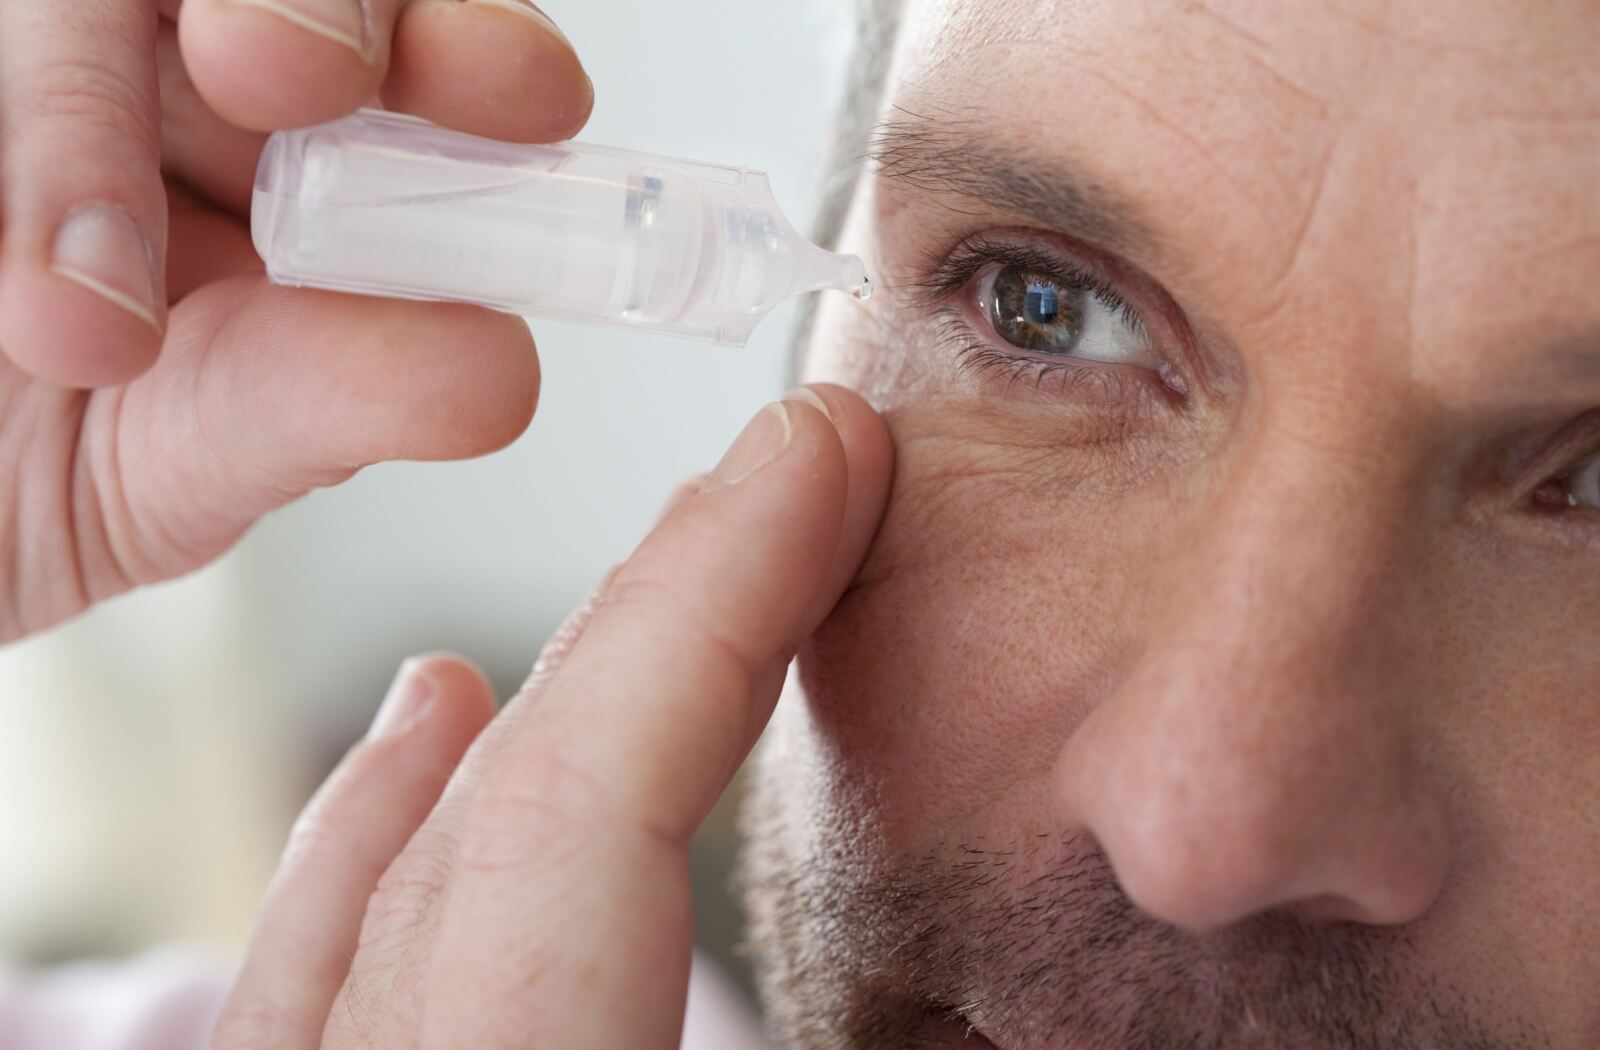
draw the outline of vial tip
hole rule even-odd
[[[856,287],[852,293],[858,301],[867,301],[872,297],[873,291],[872,285],[869,277],[863,276],[860,284]]]

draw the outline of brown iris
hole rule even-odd
[[[1079,297],[1082,293],[1047,275],[1007,265],[996,274],[985,307],[995,331],[1001,338],[1018,347],[1040,353],[1062,355],[1071,353],[1082,335],[1084,316]]]

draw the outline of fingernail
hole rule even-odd
[[[805,402],[815,408],[831,421],[833,421],[832,411],[826,402],[814,391],[805,387],[798,387],[785,395],[785,400]]]
[[[534,21],[570,48],[572,47],[571,42],[551,18],[533,4],[517,0],[469,0],[469,2],[488,5],[508,10]]]
[[[426,669],[426,664],[416,658],[404,662],[375,716],[368,734],[369,739],[381,739],[401,736],[417,724],[427,712],[437,692],[436,684]]]
[[[788,413],[782,402],[775,402],[766,406],[744,429],[713,471],[706,485],[707,491],[736,484],[779,457],[788,444],[791,432]]]
[[[117,205],[93,203],[77,206],[66,217],[56,235],[52,256],[52,271],[84,287],[161,331],[154,260],[149,244],[132,215]]]
[[[373,31],[370,0],[233,0],[237,5],[264,10],[324,38],[346,46],[368,61],[372,58]]]

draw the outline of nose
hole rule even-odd
[[[1370,473],[1347,494],[1332,475],[1319,484],[1314,462],[1285,463],[1282,456],[1238,472],[1183,545],[1188,553],[1160,569],[1167,578],[1140,661],[1076,729],[1059,754],[1054,781],[1065,822],[1099,841],[1129,898],[1148,915],[1194,931],[1223,927],[1272,910],[1290,910],[1306,920],[1398,925],[1427,911],[1444,883],[1451,858],[1444,800],[1419,747],[1419,683],[1403,633],[1407,573],[1418,572],[1418,558],[1406,550],[1405,500],[1397,494],[1391,513],[1377,509]],[[1291,495],[1274,479],[1296,478]],[[1305,498],[1316,491],[1330,502]]]

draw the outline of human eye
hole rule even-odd
[[[985,236],[964,241],[917,286],[923,302],[940,307],[942,332],[951,339],[963,367],[1015,380],[1031,380],[1037,388],[1054,379],[1075,390],[1092,383],[1102,393],[1116,393],[1128,382],[1160,387],[1179,398],[1187,392],[1180,373],[1155,346],[1143,314],[1104,272],[1059,250],[1025,237]]]
[[[1595,454],[1567,476],[1566,481],[1567,499],[1570,506],[1584,507],[1600,511],[1600,454]]]
[[[1115,292],[1099,287],[1077,274],[1062,274],[1054,268],[1010,262],[993,262],[983,269],[977,283],[977,310],[993,333],[1010,346],[1044,355],[1070,357],[1102,362],[1140,365],[1152,363],[1145,331],[1139,316]]]
[[[1552,437],[1541,440],[1542,448],[1524,461],[1518,471],[1534,480],[1531,503],[1543,519],[1570,527],[1569,535],[1591,544],[1600,526],[1600,409],[1593,409],[1567,424]]]
[[[1535,502],[1548,509],[1600,512],[1600,450],[1591,453],[1574,466],[1542,484],[1535,494]]]

